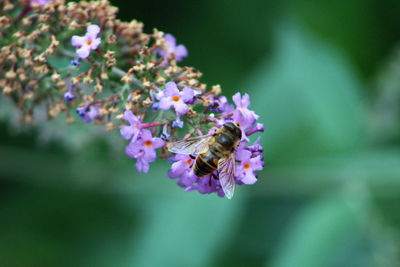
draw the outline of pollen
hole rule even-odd
[[[250,169],[250,164],[249,163],[245,163],[244,165],[244,169],[247,169],[245,170]]]
[[[150,140],[146,140],[144,144],[147,148],[148,147],[152,146],[152,142]]]
[[[174,102],[178,102],[180,99],[181,98],[177,95],[174,95],[172,98],[172,99]]]
[[[190,165],[192,161],[192,159],[189,159],[186,161],[188,165]]]
[[[87,42],[87,45],[90,46],[92,42],[93,41],[89,39]]]

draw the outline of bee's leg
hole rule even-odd
[[[189,155],[191,159],[196,159],[196,157],[192,155]]]
[[[219,179],[218,176],[213,173],[211,175],[214,179],[218,180]]]

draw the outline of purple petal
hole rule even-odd
[[[174,163],[173,163],[170,170],[169,175],[172,178],[176,178],[180,177],[183,172],[187,169],[186,167],[187,163],[186,165],[185,161],[178,161]]]
[[[125,152],[129,157],[134,158],[138,157],[139,153],[141,150],[141,146],[138,145],[138,142],[130,142],[126,147]]]
[[[144,146],[144,150],[145,152],[143,157],[146,161],[151,162],[155,161],[156,159],[156,152],[153,146],[149,147]]]
[[[167,110],[171,108],[172,102],[171,97],[165,97],[161,99],[159,103],[159,108],[163,110]]]
[[[86,113],[86,115],[90,118],[88,119],[93,120],[97,118],[98,118],[98,114],[99,108],[97,107],[91,106],[89,112]]]
[[[177,101],[179,102],[174,102],[174,104],[173,104],[177,113],[177,114],[182,115],[184,115],[188,110],[189,109],[187,105],[181,100]]]
[[[243,149],[238,149],[238,150],[235,155],[237,160],[242,161],[247,161],[251,156],[251,152],[247,150]]]
[[[100,27],[97,25],[93,24],[87,27],[87,32],[86,34],[91,37],[96,38],[98,33],[100,32]]]
[[[184,58],[188,56],[188,52],[185,46],[183,45],[178,45],[175,49],[174,54],[175,52],[176,59],[178,62],[182,60]]]
[[[95,38],[97,39],[92,40],[92,42],[90,46],[91,49],[93,50],[97,49],[101,42],[101,39],[99,38]]]
[[[164,95],[167,96],[172,96],[177,95],[179,94],[179,90],[176,84],[177,83],[170,81],[172,82],[169,82],[165,85],[166,89],[165,88]]]
[[[165,142],[160,138],[153,138],[153,142],[152,140],[153,146],[155,149],[163,147],[165,144]]]
[[[244,177],[240,180],[245,184],[254,184],[257,180],[257,179],[252,171],[247,171],[244,173],[246,173]]]
[[[148,140],[152,141],[152,133],[148,130],[146,129],[142,131],[141,138],[143,140]]]
[[[120,132],[123,138],[127,140],[131,139],[135,133],[136,131],[136,129],[132,126],[127,126],[125,125],[121,127]]]
[[[138,158],[136,162],[136,166],[139,173],[141,172],[146,173],[147,173],[149,169],[149,165],[147,161],[146,161],[142,158]]]
[[[129,122],[132,126],[133,125],[139,121],[137,117],[133,114],[131,110],[126,110],[125,112],[124,110],[123,118],[124,120]]]
[[[80,58],[84,59],[88,57],[90,52],[90,50],[89,46],[85,46],[87,45],[83,46],[79,49],[77,50],[77,54]]]
[[[164,37],[165,41],[168,43],[169,47],[173,48],[174,49],[176,45],[176,41],[175,37],[171,34],[165,34]]]
[[[160,57],[166,57],[166,54],[164,50],[162,49],[157,49],[156,51]]]
[[[86,40],[87,38],[85,36],[81,37],[76,35],[74,36],[73,36],[71,40],[72,46],[76,47],[80,47],[84,45],[85,43],[86,45]]]
[[[240,107],[241,105],[241,97],[240,92],[237,92],[234,96],[233,94],[232,100],[233,98],[233,101],[237,107]]]
[[[253,171],[258,171],[263,169],[264,162],[262,161],[261,156],[256,156],[258,157],[252,158],[250,160],[250,164]]]
[[[241,101],[241,106],[244,108],[248,108],[250,106],[250,102],[249,95],[246,93],[245,93],[242,98]]]
[[[184,102],[188,102],[192,100],[194,96],[194,92],[193,89],[192,89],[188,87],[184,87],[182,91],[183,92],[180,92],[181,97]]]
[[[163,98],[164,96],[164,92],[165,91],[161,90],[159,91],[158,91],[156,95],[156,99],[159,100]]]

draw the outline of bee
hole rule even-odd
[[[229,200],[232,198],[236,187],[235,176],[235,149],[240,141],[242,136],[242,132],[239,124],[230,122],[224,124],[221,128],[217,130],[212,134],[190,138],[174,142],[168,145],[168,150],[171,152],[180,154],[197,155],[195,161],[192,167],[195,175],[201,177],[212,173],[216,170],[218,170],[218,177],[223,191]]]

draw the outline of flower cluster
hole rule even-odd
[[[143,24],[135,20],[124,22],[116,19],[117,8],[111,6],[107,0],[97,1],[67,2],[63,0],[18,0],[11,3],[7,1],[0,2],[0,70],[0,86],[3,96],[14,102],[21,115],[21,123],[29,124],[34,122],[37,109],[46,110],[48,120],[63,114],[68,124],[80,121],[105,125],[106,131],[119,130],[123,138],[130,141],[126,147],[126,155],[136,160],[137,171],[146,173],[157,157],[174,160],[168,176],[178,180],[178,184],[188,191],[196,190],[201,193],[215,193],[224,196],[216,171],[203,179],[196,177],[191,169],[194,159],[187,155],[171,155],[166,147],[168,143],[206,132],[213,127],[221,127],[225,122],[232,121],[239,123],[243,132],[240,146],[236,148],[236,184],[253,184],[257,179],[255,171],[261,170],[263,165],[260,138],[250,145],[248,136],[263,131],[263,124],[257,123],[258,117],[250,108],[249,96],[237,94],[233,96],[234,107],[221,92],[220,86],[214,86],[210,89],[199,80],[202,75],[197,69],[178,65],[188,54],[186,47],[177,43],[175,38],[156,29],[150,34],[143,33]]]
[[[227,101],[225,97],[216,98],[211,105],[215,110],[219,107],[221,119],[214,121],[219,128],[226,122],[234,122],[240,124],[242,132],[242,138],[239,145],[234,152],[236,161],[235,168],[235,181],[237,185],[248,184],[254,184],[257,180],[257,176],[255,172],[263,169],[263,159],[262,155],[263,149],[260,143],[260,136],[252,145],[247,137],[257,132],[264,132],[264,127],[262,123],[256,123],[259,117],[253,111],[248,109],[250,105],[250,100],[248,94],[244,94],[242,98],[239,92],[232,97],[237,108],[232,107]],[[192,169],[193,162],[193,158],[187,155],[178,155],[172,158],[173,163],[171,168],[168,173],[169,177],[173,179],[178,179],[178,185],[185,188],[186,192],[196,190],[202,194],[209,194],[215,192],[223,198],[224,194],[218,179],[218,172],[216,171],[204,177],[199,178],[194,173]]]

